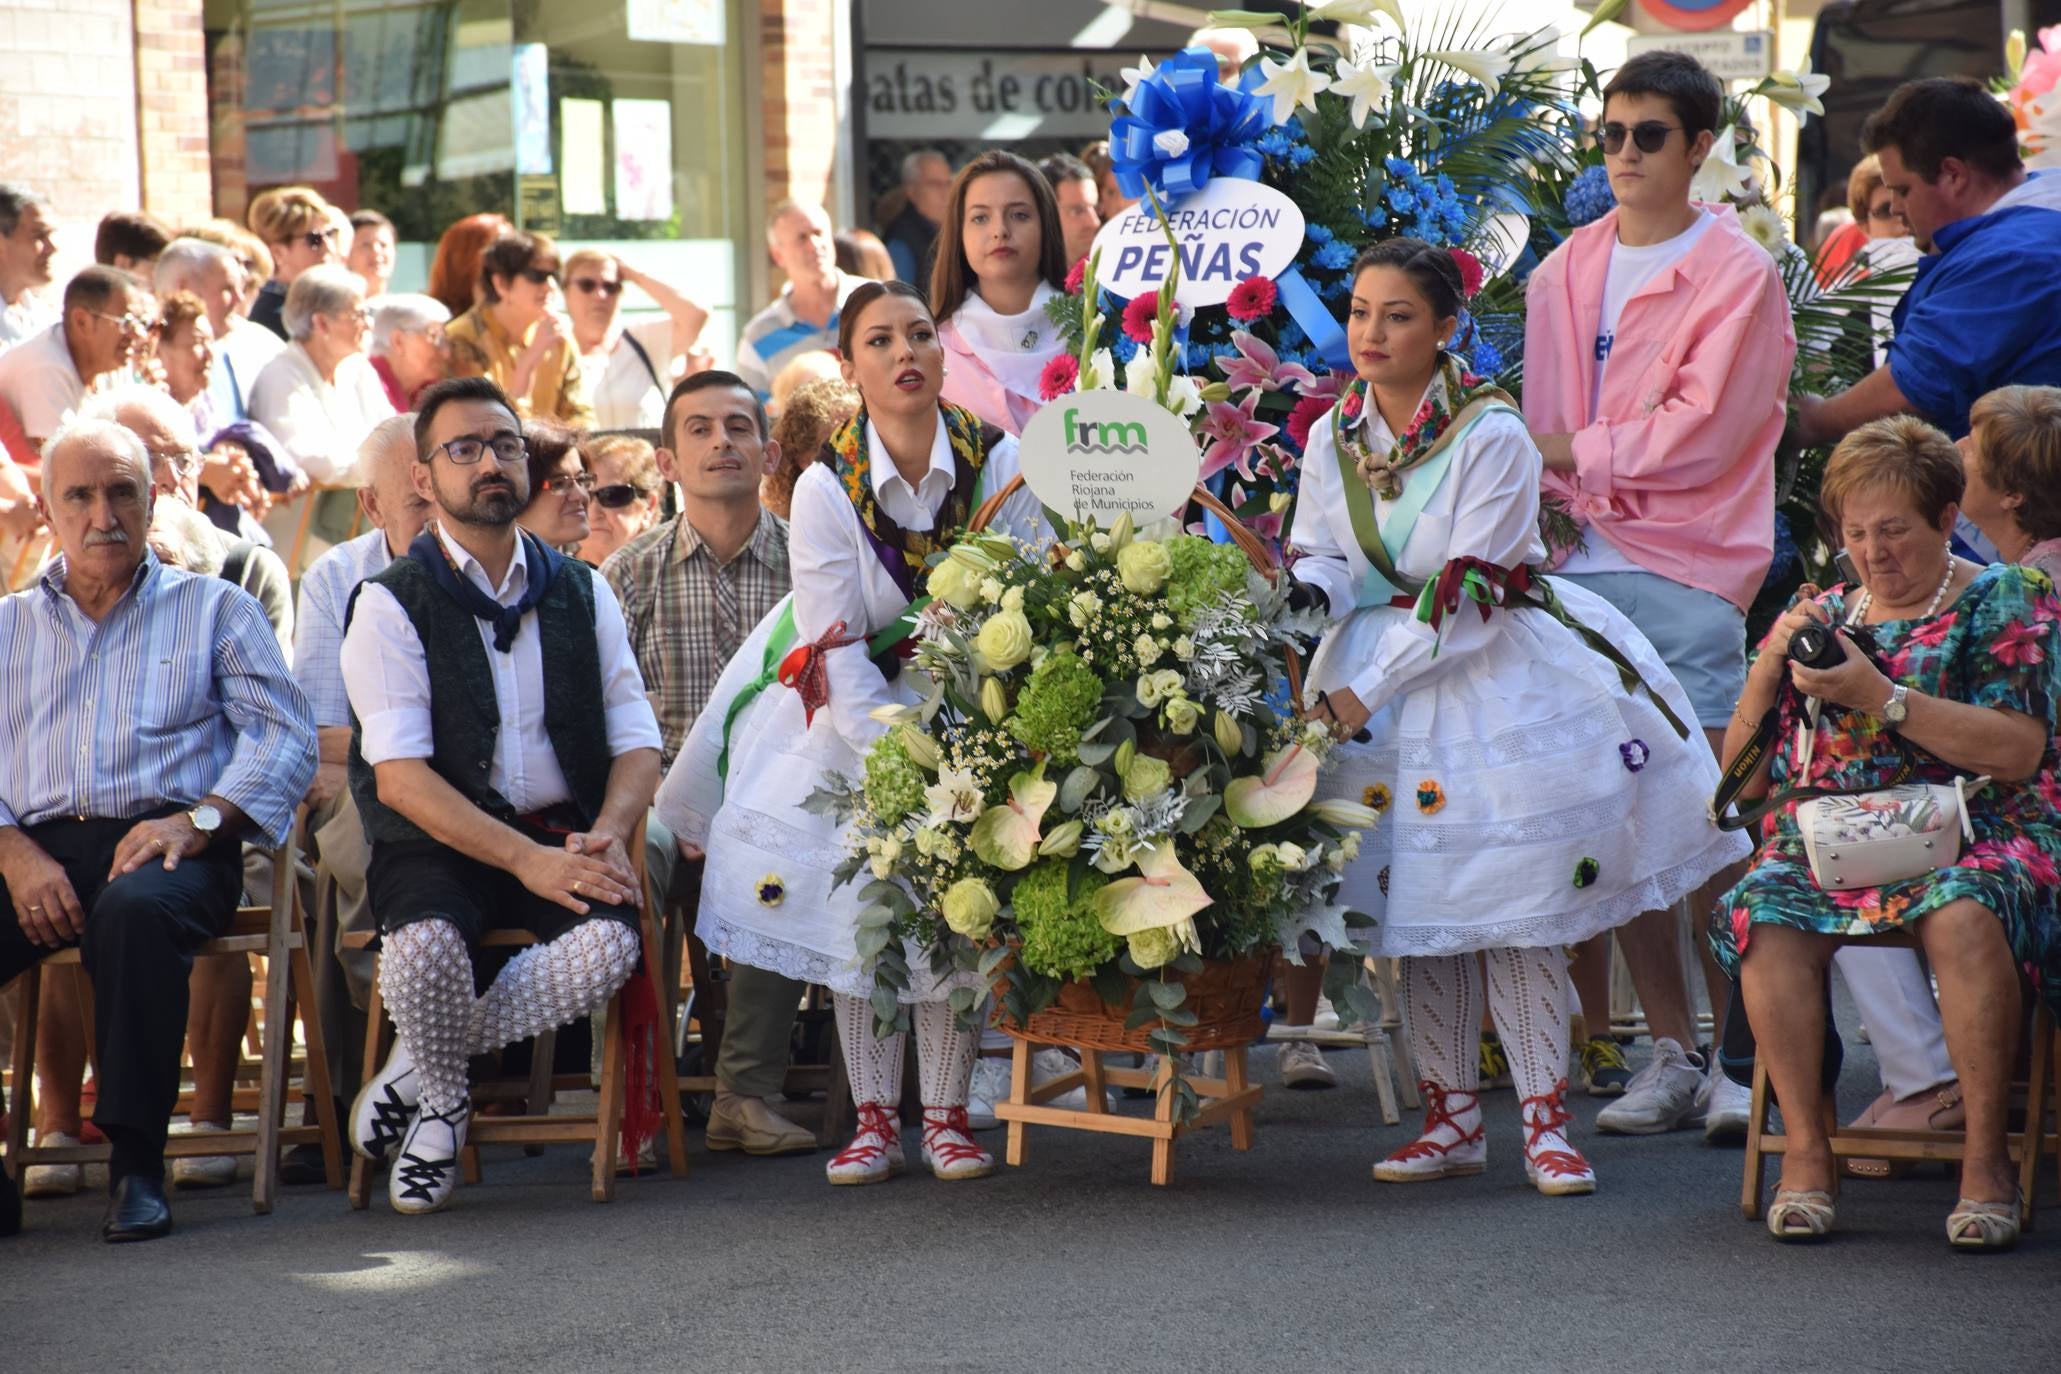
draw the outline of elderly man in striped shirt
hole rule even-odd
[[[62,551],[34,585],[0,602],[0,849],[0,935],[0,985],[33,968],[53,950],[78,944],[95,989],[100,1094],[94,1120],[111,1144],[110,1202],[101,1233],[107,1241],[145,1240],[171,1230],[163,1188],[165,1139],[178,1092],[193,951],[232,920],[241,888],[241,836],[282,843],[316,766],[315,737],[309,711],[257,601],[227,581],[162,566],[144,543],[153,502],[150,455],[131,430],[88,419],[62,427],[44,450],[42,507]]]

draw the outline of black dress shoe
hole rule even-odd
[[[172,1218],[165,1196],[162,1180],[133,1174],[124,1176],[114,1185],[102,1227],[103,1240],[110,1243],[148,1240],[168,1235],[172,1228]]]
[[[327,1172],[321,1145],[312,1143],[305,1143],[291,1148],[283,1155],[280,1170],[280,1182],[287,1185],[326,1184]]]

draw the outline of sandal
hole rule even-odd
[[[1822,1240],[1831,1233],[1835,1220],[1835,1208],[1832,1193],[1821,1190],[1787,1190],[1778,1188],[1767,1214],[1767,1228],[1776,1239],[1785,1242]]]
[[[1899,1101],[1891,1099],[1887,1091],[1850,1125],[1856,1128],[1946,1131],[1961,1130],[1966,1122],[1960,1084],[1956,1079],[1945,1084]],[[1899,1179],[1912,1172],[1922,1161],[1872,1158],[1850,1158],[1842,1162],[1843,1172],[1852,1177],[1875,1179]]]
[[[1950,1245],[1958,1249],[1999,1251],[2012,1248],[2019,1240],[2024,1199],[2021,1191],[2011,1202],[1983,1202],[1961,1196],[1945,1224]]]

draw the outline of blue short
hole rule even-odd
[[[1725,729],[1742,695],[1747,671],[1744,612],[1719,595],[1648,572],[1619,572],[1567,574],[1565,578],[1611,603],[1644,634],[1683,689],[1703,729]]]

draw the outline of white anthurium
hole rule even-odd
[[[1337,61],[1337,75],[1331,87],[1334,93],[1351,98],[1350,118],[1355,129],[1363,128],[1369,113],[1386,113],[1393,90],[1394,78],[1400,69],[1399,65],[1371,63],[1363,65],[1342,58]]]
[[[1440,62],[1466,74],[1482,85],[1491,99],[1498,94],[1501,80],[1512,70],[1513,60],[1508,54],[1479,51],[1443,50],[1425,54],[1429,60]]]
[[[1189,137],[1180,129],[1166,129],[1154,135],[1152,143],[1165,157],[1176,158],[1184,156],[1189,149]]]
[[[1309,18],[1315,21],[1326,21],[1372,27],[1376,16],[1383,15],[1390,19],[1398,33],[1405,31],[1405,22],[1399,0],[1326,0],[1310,7]]]
[[[1277,125],[1285,123],[1298,105],[1314,113],[1318,109],[1316,97],[1331,86],[1331,78],[1310,69],[1308,49],[1298,49],[1286,64],[1263,57],[1259,63],[1265,80],[1254,90],[1254,95],[1273,99],[1273,122]]]
[[[1795,114],[1800,127],[1811,113],[1822,116],[1826,113],[1820,98],[1829,87],[1831,77],[1813,72],[1808,55],[1795,70],[1779,70],[1773,73],[1765,93],[1770,100]]]
[[[1121,98],[1127,109],[1132,108],[1136,92],[1139,86],[1149,78],[1154,70],[1154,65],[1148,57],[1141,54],[1137,66],[1120,68],[1120,75],[1125,83]]]
[[[1709,155],[1698,169],[1690,187],[1690,198],[1710,205],[1734,200],[1744,193],[1749,179],[1748,170],[1736,161],[1736,133],[1734,127],[1728,125],[1718,133]]]

